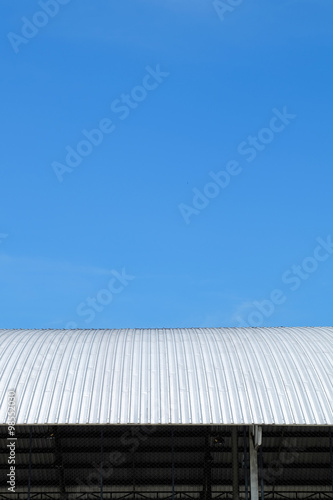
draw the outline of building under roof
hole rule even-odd
[[[0,330],[0,415],[1,471],[0,500],[20,498],[52,499],[103,498],[111,499],[162,498],[238,499],[277,498],[333,498],[333,462],[332,441],[333,419],[333,327],[274,328],[201,328],[179,329],[77,330]],[[15,492],[8,489],[8,442],[15,441]],[[15,418],[15,436],[9,436],[8,426]]]

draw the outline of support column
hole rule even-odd
[[[332,432],[330,429],[329,434],[329,439],[330,453],[331,471],[332,489],[332,493],[333,491],[333,453],[332,436]]]
[[[57,469],[58,473],[60,493],[61,493],[61,498],[64,500],[67,498],[65,480],[63,461],[63,457],[61,445],[61,439],[59,433],[58,427],[56,426],[52,428],[52,432],[51,437],[54,447],[55,461],[55,465]]]
[[[250,482],[251,500],[259,500],[258,477],[258,463],[257,448],[261,445],[262,433],[262,427],[255,425],[254,426],[250,426],[249,433],[250,462]]]
[[[237,426],[233,426],[231,429],[232,445],[232,478],[233,496],[233,500],[239,500],[239,475],[238,452],[238,431]]]
[[[211,481],[211,470],[213,458],[210,452],[210,444],[209,440],[210,434],[210,428],[208,425],[205,430],[205,440],[204,453],[203,476],[203,489],[200,497],[204,500],[212,500]]]
[[[136,490],[135,473],[136,469],[135,458],[135,453],[133,453],[132,456],[132,473],[133,491],[133,497],[135,500],[136,496]]]
[[[103,447],[103,427],[101,424],[100,446],[100,500],[103,500],[103,454],[104,456]]]
[[[260,475],[261,493],[261,500],[264,500],[264,484],[263,465],[263,455],[262,444],[259,448],[259,467]]]
[[[32,499],[31,498],[30,494],[31,490],[31,471],[32,453],[32,427],[30,426],[29,445],[29,467],[28,486],[28,500]]]
[[[243,463],[244,471],[245,491],[245,500],[248,500],[248,462],[247,443],[247,430],[245,426],[243,429],[243,434],[244,454],[244,459]]]
[[[174,457],[174,429],[172,425],[171,430],[171,434],[172,452],[172,500],[176,499],[175,498],[175,476]]]

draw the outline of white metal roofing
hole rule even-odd
[[[139,424],[222,424],[333,425],[333,327],[308,327],[296,328],[282,327],[278,328],[218,328],[119,330],[0,330],[0,423],[7,423],[7,396],[9,390],[15,389],[17,395],[16,424]]]

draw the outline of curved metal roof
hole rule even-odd
[[[282,327],[278,328],[217,328],[118,330],[0,330],[0,423],[7,423],[7,396],[9,390],[15,389],[17,396],[17,424],[139,424],[222,424],[333,425],[333,327],[308,327],[296,328]]]

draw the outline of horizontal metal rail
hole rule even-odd
[[[270,500],[333,500],[333,494],[329,492],[317,491],[271,491],[265,492],[265,499]],[[129,492],[117,491],[103,491],[103,500],[170,500],[173,492],[149,491]],[[100,490],[85,493],[79,492],[66,492],[66,500],[94,500],[100,498]],[[50,491],[48,492],[37,492],[30,495],[31,500],[64,500],[61,494],[57,491]],[[200,500],[202,497],[202,489],[195,491],[174,491],[174,497],[179,500]],[[27,493],[23,492],[16,492],[15,494],[11,493],[0,493],[0,500],[27,500]],[[212,490],[212,500],[233,500],[233,495],[232,491],[216,491]],[[240,500],[244,500],[245,496],[245,491],[240,491]]]

